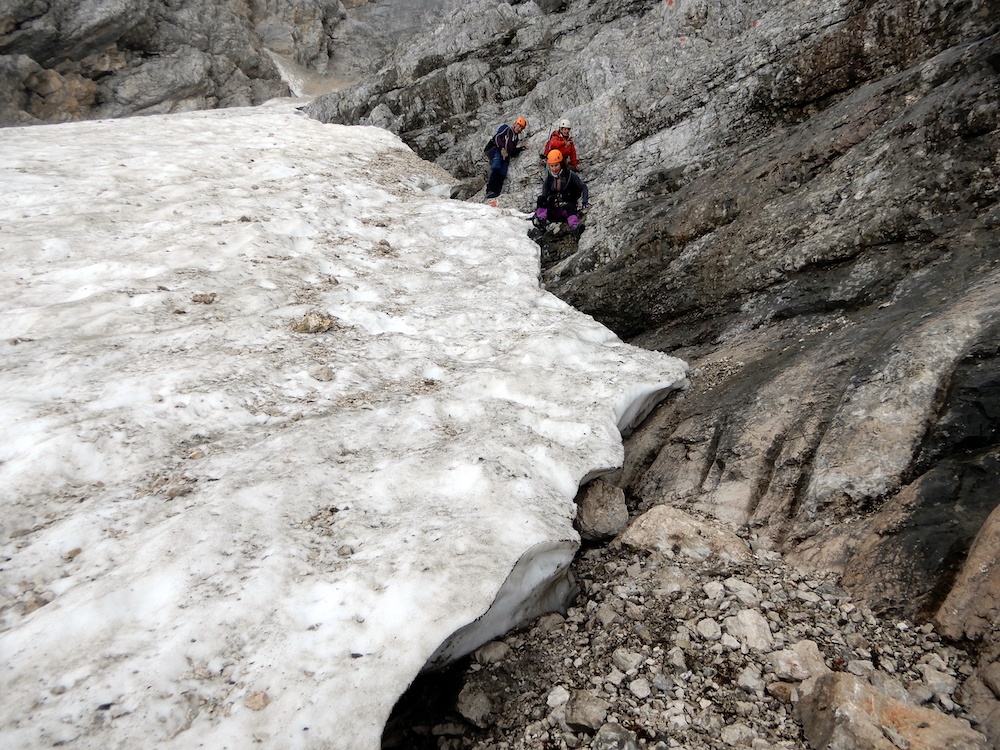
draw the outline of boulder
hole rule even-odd
[[[623,490],[601,479],[596,479],[586,484],[577,496],[578,512],[575,524],[583,540],[592,541],[612,538],[624,530],[628,523],[629,517]]]
[[[818,678],[813,691],[799,703],[797,714],[803,725],[811,749],[816,750],[893,750],[901,747],[918,748],[952,748],[956,750],[988,750],[987,737],[972,729],[968,723],[939,712],[896,700],[880,693],[858,677],[846,673],[832,672]]]
[[[615,544],[658,552],[669,557],[680,556],[700,562],[707,560],[729,563],[745,562],[752,557],[746,543],[733,532],[710,522],[703,521],[681,510],[661,505],[653,508],[633,521],[629,527],[615,540]]]
[[[996,631],[1000,622],[1000,567],[997,556],[1000,545],[1000,506],[991,513],[976,537],[954,584],[934,617],[935,623],[942,634],[955,639],[964,638],[975,640],[986,638],[998,639]],[[1000,698],[1000,667],[995,663],[991,667],[987,681]]]

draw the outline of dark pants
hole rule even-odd
[[[491,158],[490,169],[486,189],[486,198],[493,198],[500,195],[508,171],[509,161],[503,158],[499,150],[496,150]]]

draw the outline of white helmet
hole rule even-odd
[[[571,129],[571,124],[569,120],[564,118],[559,121],[558,125],[559,129]]]

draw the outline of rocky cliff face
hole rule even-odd
[[[288,92],[256,31],[251,5],[149,2],[124,3],[15,0],[0,25],[0,91],[4,92],[0,123],[10,125],[122,116],[130,114],[161,113],[218,106],[250,105]],[[262,23],[265,32],[277,33],[276,24]]]
[[[0,18],[0,126],[125,116],[255,104],[290,93],[288,80],[297,76],[330,76],[337,83],[373,73],[398,41],[447,12],[456,2],[405,2],[394,0],[372,3],[361,0],[237,0],[221,4],[210,0],[140,0],[126,3],[107,0],[6,0]]]
[[[634,513],[665,503],[753,532],[800,567],[834,575],[881,613],[935,623],[951,637],[976,643],[984,669],[1000,658],[1000,572],[996,547],[1000,362],[999,177],[1000,165],[1000,14],[996,3],[797,1],[724,3],[675,0],[581,3],[468,3],[436,32],[413,42],[384,71],[353,88],[315,101],[309,110],[320,119],[383,125],[475,187],[484,169],[480,144],[497,122],[523,115],[532,123],[528,150],[512,168],[505,201],[524,210],[532,206],[540,174],[536,156],[556,119],[570,117],[594,203],[580,246],[543,247],[544,281],[549,289],[638,345],[668,351],[689,360],[696,372],[692,391],[662,407],[631,441],[630,461],[617,478]],[[983,690],[983,716],[995,709],[995,694]]]

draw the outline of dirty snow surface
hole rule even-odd
[[[447,198],[449,177],[381,129],[319,125],[286,102],[266,107],[0,130],[0,347],[0,577],[0,745],[7,750],[63,745],[82,748],[376,748],[393,703],[451,634],[471,622],[504,628],[526,612],[519,601],[567,565],[576,547],[574,494],[585,477],[621,464],[621,430],[652,402],[686,383],[683,362],[625,345],[606,329],[538,288],[538,247],[527,239],[523,217]],[[461,648],[479,645],[466,631]]]

